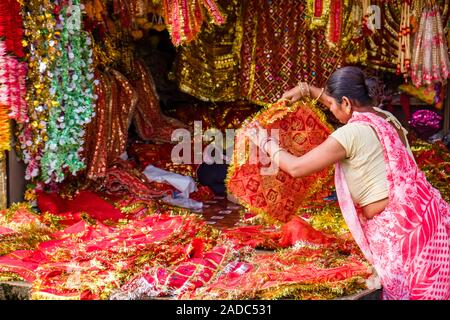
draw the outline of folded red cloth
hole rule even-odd
[[[94,193],[89,191],[81,191],[71,200],[61,198],[57,193],[48,193],[41,191],[37,191],[37,203],[41,212],[49,212],[56,215],[70,212],[75,213],[85,212],[94,219],[101,221],[109,220],[116,221],[125,217],[121,212],[112,205]]]

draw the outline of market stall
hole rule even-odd
[[[331,74],[341,66],[357,65],[378,82],[373,93],[381,107],[395,113],[410,131],[409,140],[418,165],[446,200],[450,201],[450,149],[447,80],[450,70],[447,24],[450,16],[448,1],[284,0],[269,1],[73,0],[4,0],[0,5],[0,210],[0,263],[0,282],[20,281],[28,289],[30,299],[140,299],[168,297],[172,299],[340,299],[360,296],[380,288],[378,277],[351,236],[334,196],[333,169],[327,169],[306,178],[293,178],[282,172],[272,175],[260,175],[261,164],[249,164],[248,140],[237,131],[256,119],[267,129],[280,129],[280,144],[295,155],[302,155],[324,141],[339,123],[320,102],[306,99],[290,105],[280,97],[301,80],[322,88]],[[25,166],[23,202],[12,203],[7,160],[13,148]],[[216,166],[208,162],[212,158],[221,163]]]

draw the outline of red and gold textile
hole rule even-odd
[[[229,246],[224,245],[215,247],[213,250],[205,253],[196,251],[192,257],[172,268],[155,267],[149,268],[145,268],[144,271],[127,283],[116,293],[112,295],[111,299],[134,299],[141,299],[147,297],[174,296],[177,297],[187,292],[191,292],[198,288],[203,286],[209,282],[218,272],[224,268],[227,263],[238,255],[238,252]]]
[[[97,188],[97,190],[109,195],[117,197],[132,196],[138,199],[148,200],[161,197],[170,193],[167,188],[159,188],[161,185],[155,185],[150,182],[145,175],[130,163],[119,159],[114,165],[107,169],[105,178]]]
[[[195,39],[200,31],[203,23],[206,18],[205,10],[212,22],[216,24],[223,24],[225,21],[225,17],[221,11],[215,0],[199,0],[195,1],[177,0],[163,0],[164,12],[164,20],[172,39],[172,43],[176,46],[189,42]]]
[[[64,229],[52,233],[49,238],[39,244],[36,250],[19,250],[0,258],[0,279],[22,279],[33,283],[32,299],[106,299],[113,290],[119,288],[126,280],[130,279],[145,267],[178,265],[188,259],[202,257],[203,252],[208,252],[216,245],[217,233],[194,215],[173,216],[163,213],[128,221],[123,221],[115,225],[107,226],[97,221],[79,221]],[[4,233],[12,233],[3,227]]]
[[[126,217],[123,214],[111,204],[107,202],[97,195],[89,191],[81,191],[75,195],[73,199],[64,199],[56,193],[48,193],[41,191],[37,191],[37,203],[41,212],[48,212],[54,215],[57,215],[69,213],[82,213],[84,212],[94,219],[104,222],[107,221],[115,222]]]
[[[294,248],[266,254],[255,254],[247,258],[230,262],[214,280],[193,292],[184,294],[179,298],[186,299],[279,299],[285,298],[306,300],[311,299],[331,299],[341,296],[351,294],[366,288],[365,280],[372,275],[371,267],[356,254],[340,254],[336,248],[307,247]]]
[[[196,172],[198,165],[194,164],[177,164],[172,162],[171,155],[172,149],[174,148],[174,144],[167,143],[155,144],[147,144],[137,143],[130,146],[128,150],[128,155],[136,160],[140,168],[144,170],[149,164],[159,168],[172,172],[196,178]],[[193,159],[193,155],[191,154],[191,159]],[[193,147],[191,151],[193,152]]]
[[[241,95],[251,101],[261,104],[273,103],[280,99],[283,93],[294,86],[300,81],[305,81],[322,87],[328,78],[342,63],[344,58],[339,49],[332,49],[327,46],[325,34],[325,30],[321,29],[309,30],[310,19],[306,15],[305,1],[291,0],[283,0],[265,1],[252,0],[244,2],[243,15],[243,36],[241,52]]]
[[[241,203],[252,211],[259,213],[272,220],[286,222],[304,205],[309,201],[315,199],[320,200],[330,192],[326,189],[331,185],[331,169],[327,169],[304,178],[294,178],[280,170],[275,174],[267,175],[261,174],[261,168],[265,167],[261,161],[253,161],[249,156],[251,149],[256,150],[257,147],[253,145],[254,148],[246,148],[247,136],[237,134],[235,142],[233,158],[227,177],[227,188]],[[257,115],[252,120],[258,121],[265,129],[279,129],[279,136],[280,146],[296,156],[301,156],[324,141],[329,135],[332,129],[327,123],[325,117],[312,101],[301,101],[288,106],[286,101],[279,101]],[[245,150],[244,154],[239,153]]]
[[[194,121],[201,121],[203,129],[210,129],[215,128],[224,132],[225,129],[236,129],[240,127],[243,121],[260,109],[259,106],[246,102],[229,102],[227,103],[198,103],[186,105],[179,105],[169,113],[172,114],[178,119],[179,119],[193,128],[194,124]]]
[[[445,200],[450,204],[450,150],[441,142],[436,142],[431,144],[421,140],[416,140],[411,143],[411,149],[414,155],[416,162],[419,167],[425,174],[427,179],[434,187],[438,189]]]
[[[218,2],[223,8],[226,15],[226,22],[221,26],[211,23],[206,23],[196,40],[180,47],[177,56],[174,67],[175,78],[181,91],[185,92],[203,101],[236,101],[239,97],[240,85],[239,81],[240,53],[242,38],[242,31],[240,15],[242,2],[237,0],[219,0]]]
[[[87,126],[86,133],[87,131],[84,147],[84,153],[86,157],[87,169],[87,178],[94,180],[105,177],[107,167],[112,163],[117,160],[122,153],[126,150],[128,131],[134,113],[137,100],[136,92],[128,81],[122,74],[115,70],[103,73],[96,71],[96,78],[100,81],[96,87],[96,93],[98,98],[95,110],[96,115],[93,119]]]
[[[38,214],[34,212],[26,204],[13,205],[10,209],[0,211],[0,256],[10,253],[17,250],[34,250],[39,243],[50,239],[50,235],[54,230],[41,222]]]
[[[136,110],[134,117],[134,123],[141,139],[146,140],[150,140],[164,142],[171,142],[172,133],[175,129],[182,128],[186,128],[186,125],[175,119],[164,115],[161,111],[154,81],[150,73],[142,59],[136,59],[134,66],[135,72],[138,79],[132,82],[138,94],[138,100]]]

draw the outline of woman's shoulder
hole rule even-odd
[[[362,132],[366,132],[366,131],[371,129],[369,125],[368,124],[360,123],[348,123],[344,125],[335,130],[333,133],[342,134],[349,133]]]

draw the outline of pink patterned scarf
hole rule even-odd
[[[360,220],[352,199],[340,164],[336,164],[335,184],[341,210],[355,240],[368,260],[375,268],[382,282],[384,299],[450,299],[450,206],[442,198],[438,190],[432,187],[405,148],[394,128],[384,119],[374,114],[355,112],[349,122],[369,125],[376,131],[384,151],[389,192],[389,204],[383,212],[366,222]]]

